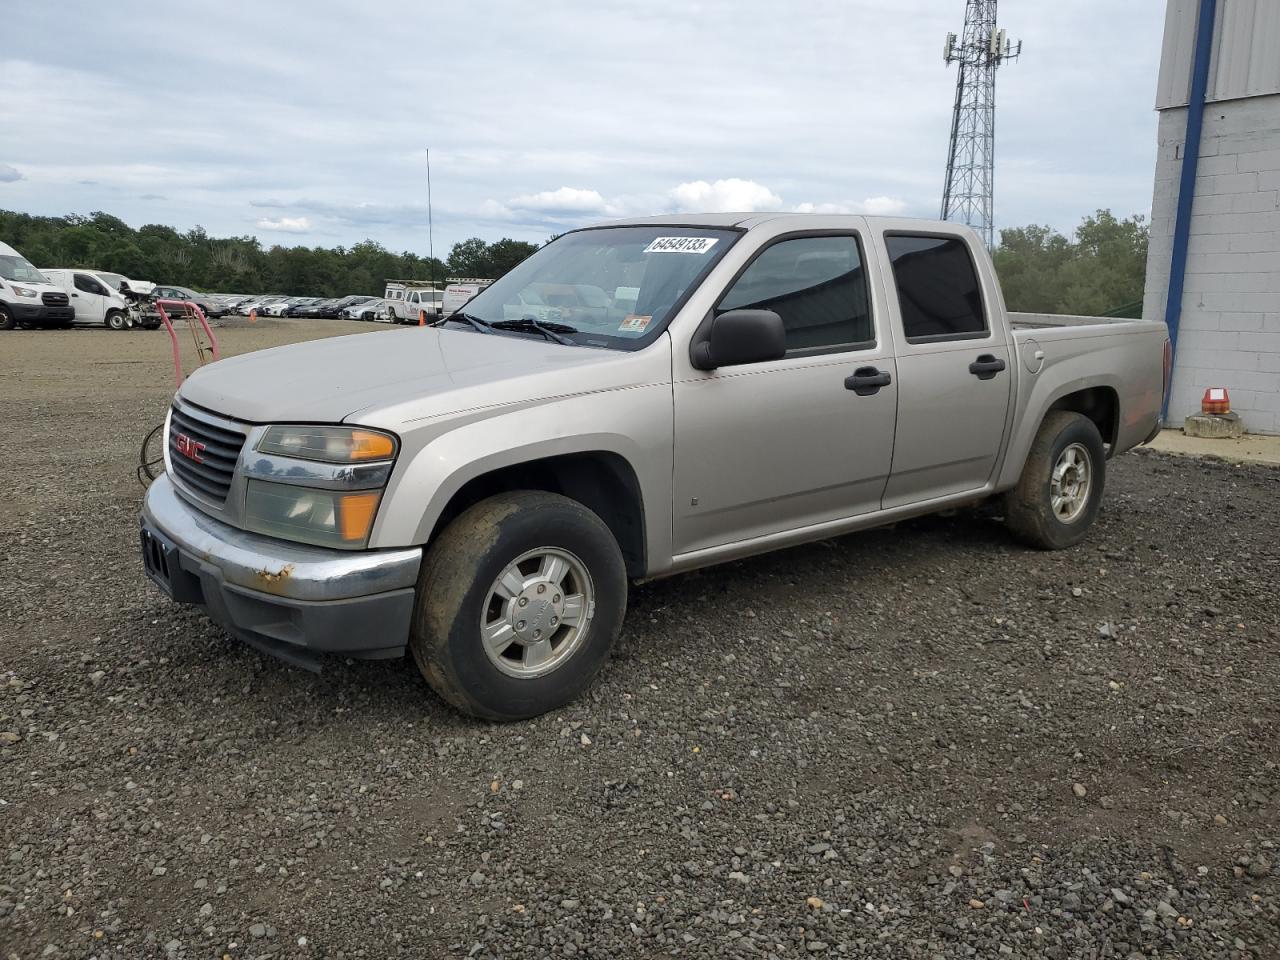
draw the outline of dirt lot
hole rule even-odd
[[[1050,555],[1016,547],[988,512],[933,518],[634,588],[628,625],[612,666],[586,700],[533,722],[498,727],[462,718],[437,701],[409,663],[337,663],[320,677],[289,668],[228,639],[190,608],[176,608],[144,579],[137,555],[137,441],[162,416],[173,384],[164,333],[82,331],[0,333],[0,454],[11,493],[0,502],[0,957],[708,957],[1049,958],[1280,957],[1280,470],[1137,452],[1111,464],[1104,510],[1090,543]],[[305,337],[380,329],[337,322],[266,321],[221,329],[229,354]]]

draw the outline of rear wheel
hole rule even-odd
[[[626,606],[627,580],[621,553],[609,529],[597,515],[569,498],[538,491],[524,491],[496,495],[468,509],[449,525],[427,552],[420,581],[410,645],[417,664],[429,683],[445,700],[467,713],[493,720],[517,720],[537,716],[573,700],[587,688],[606,661],[621,628]]]
[[[1006,522],[1016,537],[1029,545],[1043,549],[1061,549],[1078,543],[1086,536],[1097,515],[1105,483],[1105,449],[1097,426],[1081,414],[1055,410],[1046,416],[1035,439],[1017,486],[1006,495]]]
[[[116,310],[111,310],[106,315],[104,322],[109,329],[117,331],[126,329],[128,325],[127,317],[122,311]]]

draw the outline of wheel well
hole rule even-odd
[[[1063,396],[1054,402],[1049,411],[1060,410],[1080,413],[1094,422],[1109,450],[1113,447],[1117,436],[1119,413],[1119,402],[1117,392],[1111,387],[1093,387]]]
[[[431,542],[459,515],[471,506],[495,494],[521,490],[540,490],[567,496],[593,511],[608,526],[620,548],[629,577],[642,577],[646,571],[646,559],[643,510],[639,483],[630,464],[619,455],[603,451],[596,451],[543,458],[499,469],[472,479],[454,494],[435,523],[431,536]]]

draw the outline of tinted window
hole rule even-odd
[[[76,288],[82,291],[98,295],[106,295],[106,290],[97,282],[91,278],[85,275],[76,274],[73,281]]]
[[[987,329],[979,283],[967,245],[960,239],[889,234],[885,239],[892,266],[905,335],[909,342],[981,336]]]
[[[717,312],[739,309],[767,309],[780,314],[785,327],[788,354],[825,351],[868,344],[874,341],[865,274],[856,240],[853,236],[809,237],[782,241],[765,249],[747,268],[721,300]]]

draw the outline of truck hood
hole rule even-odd
[[[184,382],[179,395],[185,400],[221,414],[252,423],[350,421],[395,427],[397,421],[417,420],[482,407],[515,404],[564,395],[650,383],[661,370],[669,376],[669,363],[635,362],[639,354],[588,347],[576,347],[522,337],[433,328],[416,328],[330,338],[263,350],[223,360],[197,370]]]

